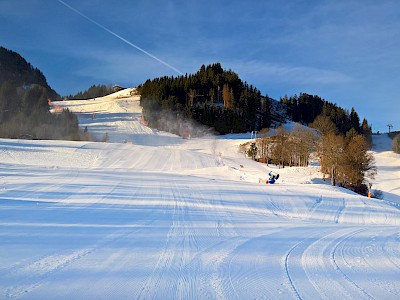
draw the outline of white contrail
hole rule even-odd
[[[100,24],[94,20],[84,14],[68,4],[61,0],[57,0],[57,1],[73,11],[99,27],[104,30],[121,40],[131,46],[164,65],[181,75],[183,75],[183,73],[177,69],[166,62],[158,58],[140,47],[132,43],[119,35],[111,30]]]

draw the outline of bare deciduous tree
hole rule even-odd
[[[392,148],[394,152],[400,154],[400,134],[398,134],[393,140],[392,144]]]
[[[257,140],[257,146],[259,154],[260,162],[266,163],[268,166],[270,154],[271,138],[267,135],[269,135],[269,128],[265,128],[261,130],[260,131],[260,136]]]
[[[319,131],[322,135],[325,135],[329,133],[336,132],[336,126],[331,120],[328,116],[322,114],[318,116],[317,116],[315,120],[310,124],[309,125],[310,127],[315,129]]]
[[[368,144],[365,138],[361,135],[354,135],[350,140],[346,146],[345,151],[341,160],[341,164],[340,181],[344,184],[352,187],[358,189],[362,187],[364,183],[365,177],[373,178],[376,173],[376,170],[374,158],[372,154],[368,152]]]
[[[336,186],[336,182],[338,175],[338,171],[340,164],[341,158],[344,152],[344,139],[341,135],[337,135],[333,133],[328,133],[323,136],[319,148],[320,161],[321,165],[321,170],[324,174],[328,174],[331,179],[331,184]]]
[[[317,138],[313,131],[304,127],[297,123],[293,128],[290,139],[292,148],[292,165],[301,166],[308,166],[310,154],[315,150]]]
[[[364,136],[359,134],[349,133],[345,139],[342,135],[337,135],[333,133],[328,133],[322,137],[322,140],[319,147],[319,151],[321,166],[321,171],[326,174],[331,178],[331,184],[335,186],[338,180],[341,185],[347,186],[353,190],[362,194],[366,192],[367,188],[364,182],[366,177],[373,178],[376,173],[376,168],[374,162],[374,158],[372,154],[368,152],[368,143]]]
[[[288,164],[289,159],[288,158],[289,148],[287,143],[288,137],[288,133],[286,129],[285,129],[281,126],[277,127],[277,132],[275,138],[274,148],[272,152],[272,159],[274,163],[280,167],[283,167]]]

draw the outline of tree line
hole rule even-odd
[[[260,92],[257,88],[242,81],[236,73],[231,70],[224,70],[220,64],[216,63],[207,66],[203,65],[197,73],[175,77],[164,77],[148,80],[138,88],[141,95],[140,103],[143,108],[143,116],[151,127],[166,130],[163,126],[167,118],[182,125],[180,127],[185,126],[185,122],[192,121],[212,127],[218,132],[223,134],[232,132],[236,133],[257,130],[270,125],[268,98],[262,97]]]
[[[109,85],[93,85],[84,91],[81,91],[75,94],[76,95],[71,95],[63,97],[64,99],[79,100],[83,100],[90,99],[107,96],[108,95],[114,92],[113,86]]]
[[[318,133],[296,122],[296,125],[290,130],[282,126],[275,129],[264,128],[258,133],[258,137],[254,141],[243,144],[240,150],[248,156],[262,163],[273,164],[283,168],[286,166],[292,167],[297,166],[309,166],[310,157],[316,149],[318,140]]]
[[[361,128],[363,128],[362,133],[357,132],[353,127],[346,134],[342,134],[328,116],[321,114],[310,125],[311,128],[306,128],[298,123],[292,130],[288,130],[281,126],[276,129],[274,133],[270,133],[270,129],[264,129],[259,133],[259,137],[256,141],[242,145],[241,149],[250,157],[261,162],[267,163],[272,163],[280,167],[291,166],[308,166],[311,154],[315,153],[320,162],[322,172],[325,180],[326,177],[330,178],[331,184],[343,186],[366,196],[368,189],[366,182],[366,178],[373,178],[376,173],[376,169],[373,155],[368,151],[371,145],[371,127],[365,122]]]
[[[27,88],[31,85],[37,85],[41,86],[45,88],[49,97],[53,99],[57,99],[61,97],[49,86],[45,77],[42,72],[38,69],[34,67],[28,62],[19,54],[11,50],[9,50],[3,47],[0,47],[0,85],[7,81],[9,81],[16,86],[24,88]]]
[[[332,185],[339,184],[364,195],[367,193],[368,188],[365,182],[366,178],[373,178],[376,173],[376,169],[373,155],[369,151],[372,141],[372,131],[365,118],[358,131],[353,127],[345,134],[341,133],[327,115],[320,115],[310,126],[318,129],[322,136],[317,149],[321,165],[321,171],[330,178]]]
[[[328,101],[327,101],[316,95],[310,95],[306,93],[301,93],[300,96],[295,95],[290,97],[286,96],[280,99],[280,102],[286,106],[287,114],[292,121],[301,123],[306,125],[314,122],[316,118],[322,114],[323,115],[329,117],[330,121],[335,125],[337,131],[343,134],[345,134],[353,128],[357,133],[362,134],[364,129],[364,123],[368,123],[365,119],[361,125],[360,122],[360,118],[353,107],[350,112]]]
[[[0,136],[4,138],[19,138],[23,136],[29,136],[34,139],[54,139],[77,140],[83,139],[83,135],[79,130],[77,116],[67,110],[65,110],[58,114],[53,114],[49,112],[48,99],[48,94],[46,89],[39,85],[32,85],[28,88],[24,88],[18,87],[9,80],[0,85]]]
[[[199,71],[194,74],[185,75],[176,77],[161,77],[146,81],[143,85],[139,86],[138,90],[141,95],[141,105],[143,109],[143,116],[151,127],[166,130],[171,130],[167,124],[174,122],[175,126],[172,131],[179,134],[179,128],[184,127],[187,121],[194,121],[213,128],[221,134],[254,131],[258,131],[271,125],[273,118],[276,114],[271,107],[271,99],[267,96],[262,96],[257,88],[242,81],[236,73],[231,70],[224,70],[218,62],[207,66],[202,65]],[[315,95],[301,93],[299,96],[295,95],[290,97],[286,96],[280,99],[280,103],[285,107],[286,113],[290,120],[304,124],[310,124],[321,114],[329,117],[336,127],[338,132],[345,134],[352,128],[359,134],[363,134],[363,128],[358,115],[354,108],[350,112]]]
[[[79,130],[77,117],[67,110],[59,114],[51,114],[49,111],[48,98],[59,98],[58,94],[50,88],[44,76],[38,69],[34,68],[23,58],[18,54],[0,46],[0,137],[9,138],[14,138],[27,137],[39,139],[64,139],[79,140],[83,138]]]

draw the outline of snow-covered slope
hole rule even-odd
[[[345,298],[350,299],[398,299],[400,295],[400,210],[388,202],[363,197],[342,189],[319,183],[318,168],[287,168],[280,170],[281,178],[276,185],[259,184],[258,179],[266,176],[270,168],[247,159],[237,152],[237,146],[251,136],[241,135],[185,140],[170,134],[154,131],[140,124],[139,98],[119,94],[93,100],[61,103],[80,114],[81,125],[101,136],[106,130],[113,143],[0,140],[0,298],[63,299],[291,299]],[[398,157],[384,151],[388,141],[375,141],[379,173],[374,186],[388,192],[392,203],[396,199],[400,180]],[[394,179],[389,186],[385,182],[389,178]]]
[[[378,174],[373,182],[372,188],[374,188],[382,191],[385,200],[394,202],[400,204],[400,155],[393,152],[391,149],[392,140],[385,134],[380,135],[373,135],[373,152],[378,170]]]
[[[77,114],[81,128],[87,127],[88,130],[96,140],[102,140],[106,132],[109,138],[108,142],[114,142],[118,143],[127,142],[132,142],[136,144],[157,146],[159,145],[172,144],[180,142],[180,138],[168,133],[155,131],[143,125],[141,121],[141,115],[142,109],[139,104],[140,96],[136,95],[130,96],[134,93],[134,89],[125,89],[115,93],[104,97],[85,100],[73,100],[54,102],[54,104],[62,107],[66,107],[71,111]]]

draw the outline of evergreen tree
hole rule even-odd
[[[0,87],[0,122],[3,122],[7,120],[12,117],[15,113],[17,113],[20,107],[20,99],[17,94],[17,89],[15,85],[12,81],[8,80],[1,84]]]
[[[92,86],[87,89],[87,90],[76,93],[78,94],[66,96],[65,98],[70,99],[79,100],[92,99],[105,96],[110,94],[114,92],[114,91],[111,85],[92,85]]]
[[[357,113],[353,108],[350,114],[345,110],[335,104],[329,102],[316,95],[310,95],[302,92],[299,97],[295,95],[291,97],[286,96],[281,98],[280,102],[285,105],[288,114],[292,121],[304,124],[310,124],[314,122],[318,116],[323,115],[329,118],[330,120],[335,126],[338,133],[346,134],[353,127],[358,133],[361,133],[360,121]],[[323,128],[319,126],[321,130]]]
[[[365,118],[364,117],[361,128],[362,134],[365,138],[368,144],[369,148],[373,147],[372,146],[372,130],[371,126],[370,126]]]
[[[358,115],[354,108],[355,107],[353,107],[350,114],[350,120],[352,128],[354,128],[355,129],[357,133],[361,133],[360,120]]]
[[[222,92],[222,95],[224,103],[224,107],[227,108],[232,109],[233,107],[231,89],[230,89],[228,84],[224,84]]]
[[[36,110],[47,111],[49,110],[48,101],[46,90],[45,88],[39,85],[35,85],[31,87],[33,88],[28,89],[22,98],[22,109],[25,114],[30,114],[32,110]]]
[[[258,150],[256,145],[257,144],[253,142],[253,143],[250,144],[250,147],[248,151],[247,150],[247,155],[253,159],[254,160],[256,160],[256,158]]]

